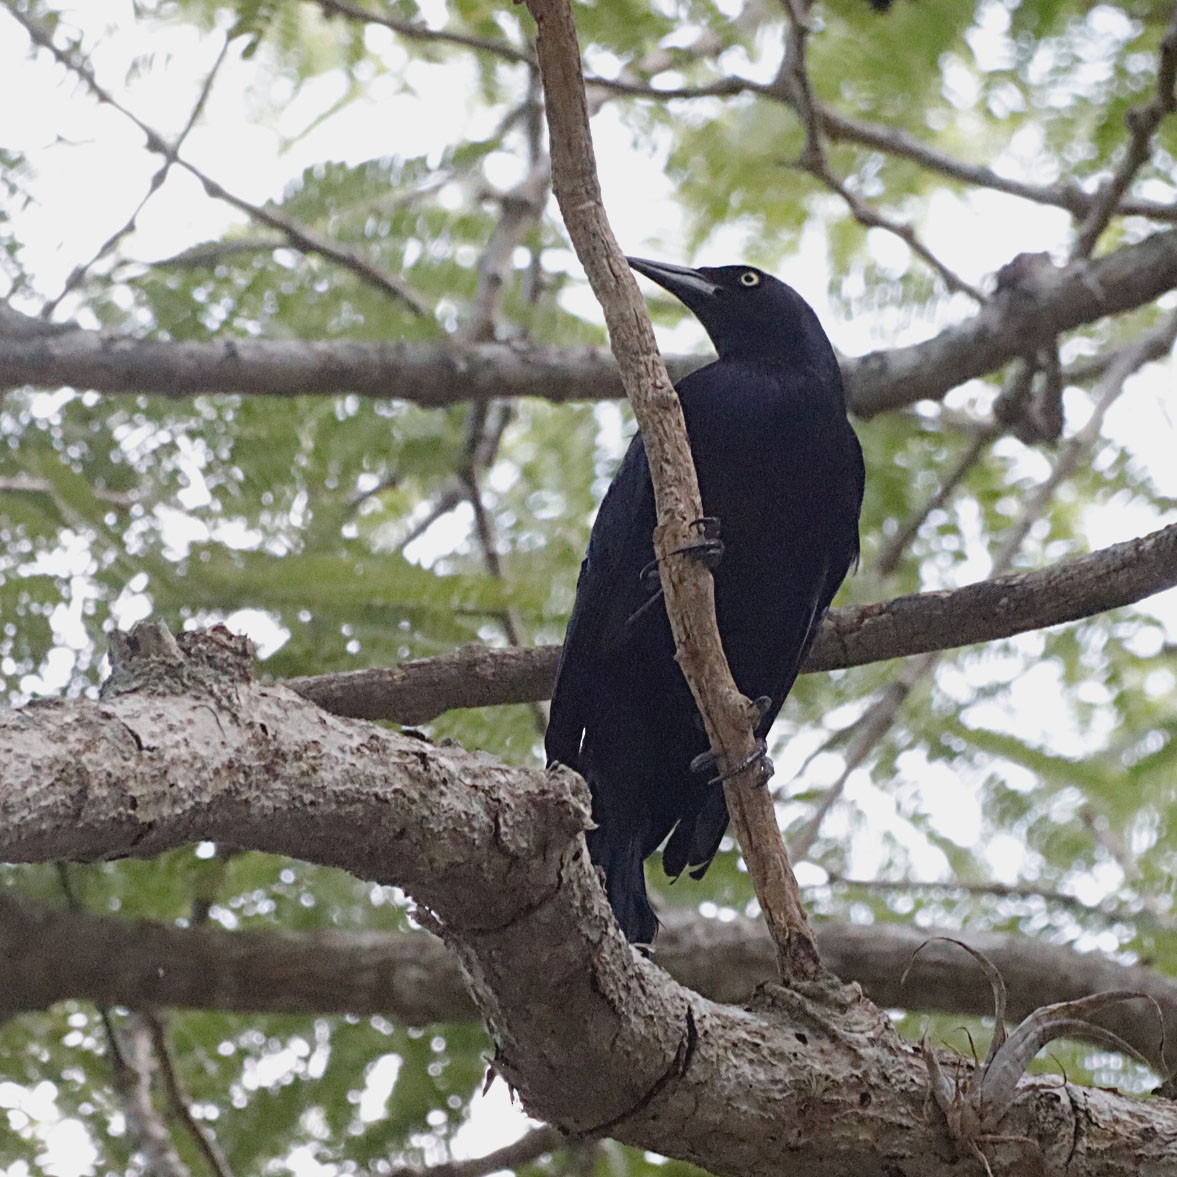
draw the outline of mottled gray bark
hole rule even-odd
[[[238,639],[218,630],[182,636],[175,654],[161,641],[124,645],[115,690],[100,700],[47,703],[0,714],[0,855],[12,862],[150,855],[200,837],[295,855],[405,887],[458,957],[498,1047],[496,1066],[532,1112],[571,1134],[606,1134],[737,1177],[819,1172],[835,1177],[884,1173],[936,1177],[962,1172],[942,1119],[928,1110],[926,1065],[857,989],[832,986],[767,993],[750,1011],[707,1001],[634,952],[617,930],[583,848],[588,797],[575,775],[508,768],[490,759],[329,715],[288,690],[250,683]],[[1051,1080],[1024,1080],[1000,1127],[1004,1139],[983,1144],[995,1167],[1006,1175],[1170,1173],[1177,1155],[1177,1109],[1164,1101],[1140,1102]]]
[[[605,349],[570,350],[532,345],[489,344],[462,346],[447,342],[417,344],[248,340],[154,341],[83,330],[38,334],[6,327],[0,317],[0,391],[27,385],[50,387],[65,385],[111,393],[145,393],[185,397],[201,391],[283,396],[352,394],[403,399],[431,407],[499,397],[533,396],[559,402],[619,398],[624,395],[616,366]],[[973,316],[919,344],[842,360],[850,406],[865,418],[924,399],[938,400],[965,381],[997,370],[1055,340],[1058,334],[1146,304],[1177,285],[1177,231],[1165,230],[1093,261],[1080,260],[1062,268],[1043,262],[1017,270],[1026,277],[1002,291]],[[710,358],[705,356],[667,356],[667,366],[675,380]]]

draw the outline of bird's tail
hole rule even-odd
[[[647,895],[640,838],[628,835],[620,836],[617,830],[607,831],[600,827],[586,833],[591,860],[604,872],[607,897],[622,930],[631,943],[648,946],[653,942],[658,926],[658,921]]]

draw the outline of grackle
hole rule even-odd
[[[858,521],[864,485],[862,451],[850,425],[836,356],[813,310],[794,289],[751,266],[690,269],[631,257],[630,266],[683,301],[706,328],[719,359],[685,377],[678,386],[707,519],[693,552],[713,567],[718,627],[736,685],[762,708],[756,735],[763,739],[781,707],[837,589],[858,555]],[[594,828],[586,835],[592,860],[604,873],[608,898],[624,933],[634,943],[651,944],[658,922],[647,896],[642,863],[666,840],[661,859],[667,875],[701,877],[716,853],[728,823],[727,805],[693,698],[679,668],[654,564],[655,495],[640,434],[630,444],[593,526],[559,667],[545,743],[547,758],[580,771],[591,787]]]

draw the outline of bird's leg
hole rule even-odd
[[[724,546],[719,537],[720,523],[717,517],[703,516],[691,522],[691,528],[699,533],[697,538],[672,551],[670,555],[685,555],[700,562],[709,569],[714,570],[722,558]],[[643,590],[651,594],[650,598],[626,619],[626,628],[631,627],[645,616],[662,597],[662,592],[658,560],[652,560],[639,572],[639,581]]]
[[[724,551],[724,546],[720,536],[720,520],[713,516],[703,516],[692,521],[690,527],[698,533],[698,538],[674,550],[673,555],[686,555],[698,561],[712,571],[718,566]]]
[[[761,731],[761,725],[772,707],[773,700],[768,696],[760,696],[752,702],[759,716],[753,730],[757,738],[757,750],[740,763],[732,768],[708,780],[709,785],[720,783],[737,775],[760,760],[764,761],[770,774],[772,770],[772,763],[767,754],[766,731]],[[714,772],[718,760],[714,751],[708,750],[693,758],[689,765],[691,773],[700,775]],[[696,721],[701,727],[701,717],[696,716]]]
[[[773,764],[767,753],[767,744],[765,739],[757,738],[755,751],[735,766],[708,779],[707,785],[719,784],[738,775],[755,764],[763,761],[768,775],[772,773]],[[690,772],[698,774],[706,774],[714,770],[716,761],[715,754],[709,750],[693,758],[690,764]]]
[[[720,520],[712,516],[704,516],[692,521],[690,527],[698,533],[698,537],[672,551],[669,555],[685,555],[700,562],[709,569],[714,570],[718,565],[724,552],[724,546],[720,537]],[[655,560],[648,563],[638,574],[642,587],[652,593],[660,589],[659,561]]]
[[[762,726],[773,705],[771,696],[761,695],[752,702],[757,711],[757,719],[753,730],[758,737],[767,737],[767,727],[762,731]]]
[[[657,588],[648,599],[626,619],[625,625],[627,631],[648,615],[661,600],[663,595],[661,588]]]

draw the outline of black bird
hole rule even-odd
[[[679,298],[701,320],[719,357],[678,384],[705,513],[718,522],[718,538],[698,545],[712,558],[723,545],[714,569],[716,608],[722,640],[737,687],[764,709],[757,736],[765,736],[790,690],[831,600],[858,554],[858,521],[864,485],[862,452],[848,419],[836,355],[812,309],[793,288],[749,265],[693,269],[630,257],[629,265]],[[656,503],[641,435],[634,437],[598,512],[581,571],[556,683],[545,744],[547,759],[579,770],[591,786],[594,829],[586,836],[592,861],[604,871],[608,899],[629,941],[650,944],[659,924],[646,894],[643,863],[665,839],[663,865],[667,875],[701,877],[716,853],[729,820],[723,788],[706,756],[709,746],[692,696],[674,658],[674,643],[652,563]]]

